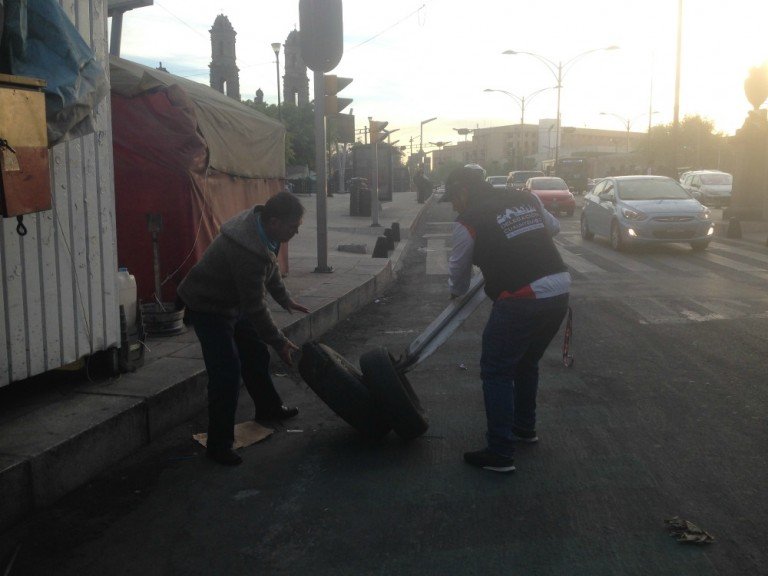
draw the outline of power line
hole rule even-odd
[[[421,11],[427,4],[423,4],[414,11],[410,13],[400,20],[391,25],[380,32],[356,45],[351,47],[349,50],[352,50],[361,46],[377,38],[386,32],[390,30],[408,19],[415,14]]]
[[[208,39],[208,37],[197,29],[190,25],[163,5],[155,1],[154,5],[158,6],[167,12],[176,19],[184,25],[202,37]]]

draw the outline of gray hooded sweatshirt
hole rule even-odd
[[[275,255],[263,244],[258,233],[257,214],[263,210],[263,206],[257,206],[239,214],[221,226],[220,233],[206,250],[201,259],[190,271],[178,287],[178,294],[191,311],[216,314],[232,318],[244,315],[253,321],[260,338],[275,349],[281,349],[287,340],[275,324],[266,303],[267,292],[285,309],[292,298],[283,283]]]

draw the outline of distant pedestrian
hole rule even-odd
[[[451,202],[458,216],[454,227],[449,265],[451,297],[461,296],[469,289],[473,263],[479,267],[484,277],[486,294],[494,301],[491,313],[483,333],[480,365],[487,424],[487,445],[484,449],[463,454],[467,463],[492,471],[509,472],[514,470],[514,442],[537,442],[536,421],[536,400],[539,376],[539,360],[559,329],[567,311],[571,278],[552,239],[560,230],[558,220],[544,209],[539,199],[528,191],[496,191],[474,171],[465,167],[454,170],[446,181],[444,200]]]
[[[413,178],[417,193],[417,202],[423,203],[428,199],[432,192],[433,187],[433,183],[425,176],[422,168],[418,168]]]
[[[255,419],[260,421],[288,419],[297,415],[299,409],[286,407],[275,389],[269,368],[270,356],[268,345],[275,349],[284,363],[291,365],[291,353],[298,348],[275,325],[266,303],[267,292],[286,310],[307,313],[308,309],[293,300],[283,283],[276,258],[282,242],[286,242],[296,235],[302,222],[304,209],[297,197],[287,192],[280,192],[261,205],[242,212],[222,225],[218,235],[178,287],[178,294],[187,307],[187,313],[200,342],[208,375],[208,406],[209,424],[206,456],[220,464],[231,465],[241,464],[242,458],[233,451],[234,429],[241,377],[255,404]]]

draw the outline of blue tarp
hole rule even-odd
[[[108,80],[103,67],[96,60],[92,51],[56,0],[4,0],[4,23],[2,39],[0,46],[0,72],[46,80],[47,85],[45,91],[49,146],[93,131],[92,111],[107,94],[109,90]]]

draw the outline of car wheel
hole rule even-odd
[[[612,248],[617,251],[624,251],[624,243],[619,225],[616,221],[613,221],[611,225],[610,236],[610,243]]]
[[[701,241],[695,241],[690,243],[691,247],[693,251],[705,251],[708,246],[710,242],[709,240],[703,240]]]
[[[567,216],[572,217],[574,214],[574,209],[568,209],[566,213]]]
[[[299,373],[312,390],[340,417],[364,436],[374,439],[379,439],[388,433],[391,426],[384,412],[377,406],[371,393],[364,383],[360,371],[335,351],[326,345],[311,341],[303,344],[301,358],[298,364]]]
[[[594,239],[594,233],[590,231],[588,224],[587,219],[584,213],[582,213],[580,223],[581,236],[583,239],[588,241]]]
[[[363,354],[360,358],[360,365],[364,380],[376,402],[391,421],[393,430],[403,439],[409,440],[424,434],[429,426],[423,409],[412,387],[404,374],[400,373],[395,369],[392,357],[385,348],[379,347]]]

